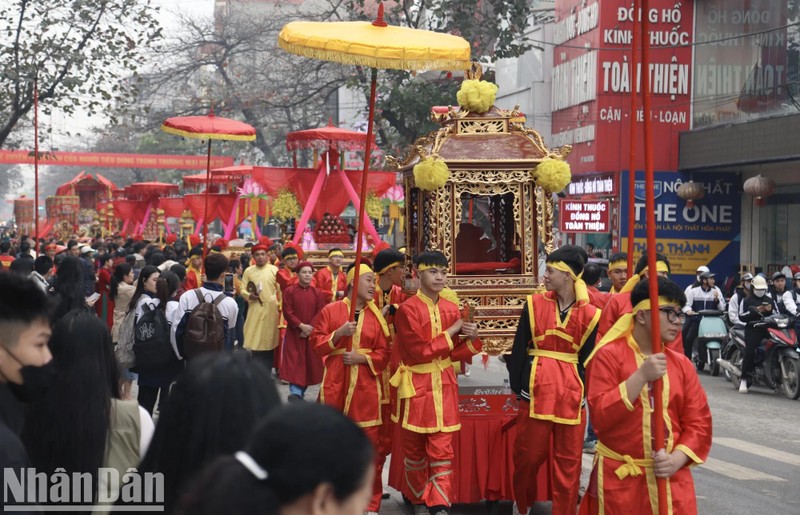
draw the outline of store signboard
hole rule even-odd
[[[677,195],[678,186],[690,179],[685,175],[675,172],[656,172],[654,185],[657,252],[667,255],[671,266],[671,278],[684,286],[694,281],[696,268],[704,264],[717,274],[718,284],[738,270],[740,251],[741,207],[741,185],[736,175],[721,173],[694,174],[693,181],[701,183],[705,191],[705,196],[691,207]],[[638,256],[646,249],[645,202],[645,192],[643,174],[638,172],[635,186],[634,213],[634,253]],[[622,202],[621,220],[627,220],[629,215],[628,187],[623,187],[621,192]],[[627,249],[627,223],[621,223],[622,236],[620,246],[623,251]],[[627,184],[629,172],[623,171],[621,183]]]
[[[559,202],[560,209],[559,218],[559,225],[561,233],[606,233],[610,232],[610,201],[587,201],[564,199]]]

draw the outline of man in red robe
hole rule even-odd
[[[448,514],[451,505],[453,474],[452,462],[454,455],[452,441],[453,433],[461,428],[458,406],[458,386],[453,366],[455,362],[468,359],[482,350],[477,324],[463,321],[458,306],[439,295],[445,286],[448,264],[447,258],[440,251],[426,251],[415,257],[415,267],[421,284],[418,293],[398,306],[394,320],[396,339],[393,345],[393,361],[399,358],[399,366],[390,383],[397,388],[398,410],[392,420],[401,424],[401,439],[404,453],[405,480],[402,492],[415,506],[415,510],[423,510],[426,505],[431,515]]]
[[[318,355],[324,358],[324,375],[318,401],[340,410],[362,428],[375,448],[375,472],[372,495],[367,508],[368,513],[377,513],[380,507],[382,492],[382,462],[379,469],[378,452],[380,429],[382,422],[379,376],[388,363],[389,355],[387,344],[389,333],[388,327],[373,300],[375,285],[375,274],[369,266],[360,264],[355,311],[357,321],[349,322],[351,300],[348,295],[344,300],[325,305],[315,321],[310,343]],[[355,273],[355,267],[347,272],[347,284],[352,287]]]
[[[202,248],[198,246],[192,249],[189,254],[189,261],[184,282],[184,290],[188,291],[199,288],[203,284],[202,277],[202,267],[203,253]]]
[[[279,287],[278,296],[279,324],[279,342],[275,354],[275,361],[274,365],[275,369],[279,371],[280,365],[281,350],[280,348],[286,333],[286,321],[283,315],[282,308],[282,297],[287,288],[297,283],[297,275],[295,271],[298,263],[304,256],[303,249],[291,242],[286,244],[282,254],[281,266],[276,276],[276,280]]]
[[[307,386],[321,383],[323,372],[322,360],[313,350],[309,338],[313,330],[312,322],[327,303],[323,292],[312,285],[313,265],[306,260],[297,265],[297,283],[288,287],[284,293],[282,309],[287,326],[282,348],[282,364],[279,371],[280,378],[289,383],[289,401],[303,400]]]
[[[662,353],[654,354],[651,330],[651,309],[659,309],[660,337],[663,342],[673,341],[680,332],[685,315],[681,311],[686,299],[679,286],[665,278],[658,278],[659,299],[657,308],[651,306],[647,282],[643,281],[634,288],[630,297],[635,306],[618,320],[606,336],[613,338],[606,345],[597,348],[587,363],[588,401],[599,440],[589,486],[581,504],[580,514],[612,514],[621,513],[658,514],[658,493],[656,478],[668,478],[667,493],[668,513],[691,515],[697,514],[695,491],[689,467],[702,463],[707,458],[712,442],[712,420],[707,400],[692,363],[681,352],[666,348]],[[665,427],[665,442],[653,442],[653,412],[652,384],[659,379],[663,381],[663,419]]]
[[[387,322],[390,332],[389,346],[390,351],[395,338],[394,319],[397,307],[409,297],[402,290],[401,286],[403,278],[403,267],[405,260],[405,256],[388,246],[374,255],[374,266],[377,277],[374,300]],[[390,379],[399,364],[390,361],[380,378],[382,390],[382,421],[379,451],[381,464],[385,462],[385,458],[391,453],[392,441],[395,430],[395,425],[390,418],[396,403],[396,390],[390,386]]]
[[[511,388],[520,399],[513,459],[515,468],[513,476],[514,496],[518,513],[526,514],[536,497],[536,479],[540,467],[547,459],[553,448],[553,515],[574,515],[577,505],[586,419],[583,407],[583,363],[593,349],[600,310],[590,304],[585,284],[581,279],[586,253],[581,247],[566,245],[547,255],[544,281],[547,292],[528,296],[517,330],[511,355],[507,362]]]
[[[607,341],[604,337],[614,324],[626,313],[630,313],[633,307],[630,299],[631,291],[641,280],[646,280],[649,276],[647,261],[647,254],[645,251],[636,263],[633,277],[627,280],[625,285],[618,294],[613,295],[603,310],[598,329],[598,345],[602,345]],[[656,253],[656,260],[657,276],[667,278],[670,271],[670,266],[668,258],[662,254]],[[683,340],[680,332],[674,340],[665,344],[671,348],[683,350]]]
[[[327,302],[330,303],[343,298],[346,285],[346,275],[341,268],[343,263],[344,255],[340,249],[335,248],[330,250],[328,254],[329,264],[317,271],[314,275],[314,286],[321,290],[325,296]]]

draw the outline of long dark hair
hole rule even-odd
[[[308,403],[293,403],[275,411],[260,423],[252,435],[245,451],[267,474],[266,480],[260,480],[234,456],[221,457],[205,469],[186,492],[176,513],[207,515],[223,513],[227,515],[278,514],[281,508],[311,493],[321,484],[330,483],[337,501],[344,501],[364,485],[368,469],[373,466],[373,449],[368,439],[359,427],[340,412],[328,406]]]
[[[121,263],[116,266],[110,282],[110,297],[113,301],[117,297],[119,284],[123,282],[125,277],[132,271],[132,266],[126,263]]]
[[[34,468],[49,474],[62,467],[67,473],[87,473],[92,475],[95,495],[97,491],[98,469],[104,465],[108,440],[112,398],[120,398],[119,374],[108,329],[94,314],[84,311],[75,311],[65,315],[55,327],[49,345],[52,352],[56,370],[54,382],[43,398],[28,405],[21,437]]]
[[[155,266],[147,265],[141,269],[136,285],[136,289],[127,310],[130,311],[135,310],[137,304],[142,295],[149,294],[156,298],[160,298],[155,294],[151,294],[144,289],[144,284],[149,277],[154,273],[161,273]],[[165,309],[166,299],[160,299],[161,301],[158,307],[163,310]]]
[[[53,314],[53,322],[57,322],[61,318],[68,312],[76,310],[86,310],[86,300],[84,294],[83,271],[81,262],[79,258],[72,256],[65,256],[58,266],[56,277],[53,288],[53,292],[57,299],[57,305]]]
[[[281,404],[278,392],[268,370],[245,352],[205,354],[191,361],[183,374],[174,385],[161,411],[155,433],[147,453],[140,466],[140,471],[164,473],[165,508],[167,513],[171,512],[183,487],[192,476],[220,455],[232,453],[242,448],[256,423],[269,412]]]

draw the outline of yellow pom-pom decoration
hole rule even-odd
[[[544,189],[552,193],[557,193],[562,191],[571,181],[571,173],[569,165],[564,161],[557,159],[545,159],[539,163],[532,173],[533,177],[538,185]]]
[[[445,161],[436,157],[428,157],[413,167],[413,172],[416,185],[421,189],[428,191],[436,190],[444,185],[448,179],[450,175],[449,169]]]
[[[440,292],[439,296],[444,299],[459,305],[459,298],[457,292],[447,287],[446,287]]]
[[[301,213],[301,208],[293,193],[287,190],[281,190],[272,207],[272,216],[280,221],[285,222],[290,219],[299,217]]]
[[[457,101],[461,107],[472,112],[479,113],[483,113],[489,110],[494,103],[498,87],[497,85],[484,80],[468,79],[463,81],[461,86],[457,94]]]
[[[382,218],[384,210],[384,205],[381,199],[377,197],[374,193],[369,193],[366,199],[365,211],[368,217],[372,219],[376,219],[380,220]]]

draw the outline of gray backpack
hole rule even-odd
[[[118,335],[118,339],[115,350],[115,354],[118,361],[123,367],[129,369],[135,366],[135,355],[133,349],[135,338],[135,310],[131,309],[126,315],[120,327]]]

